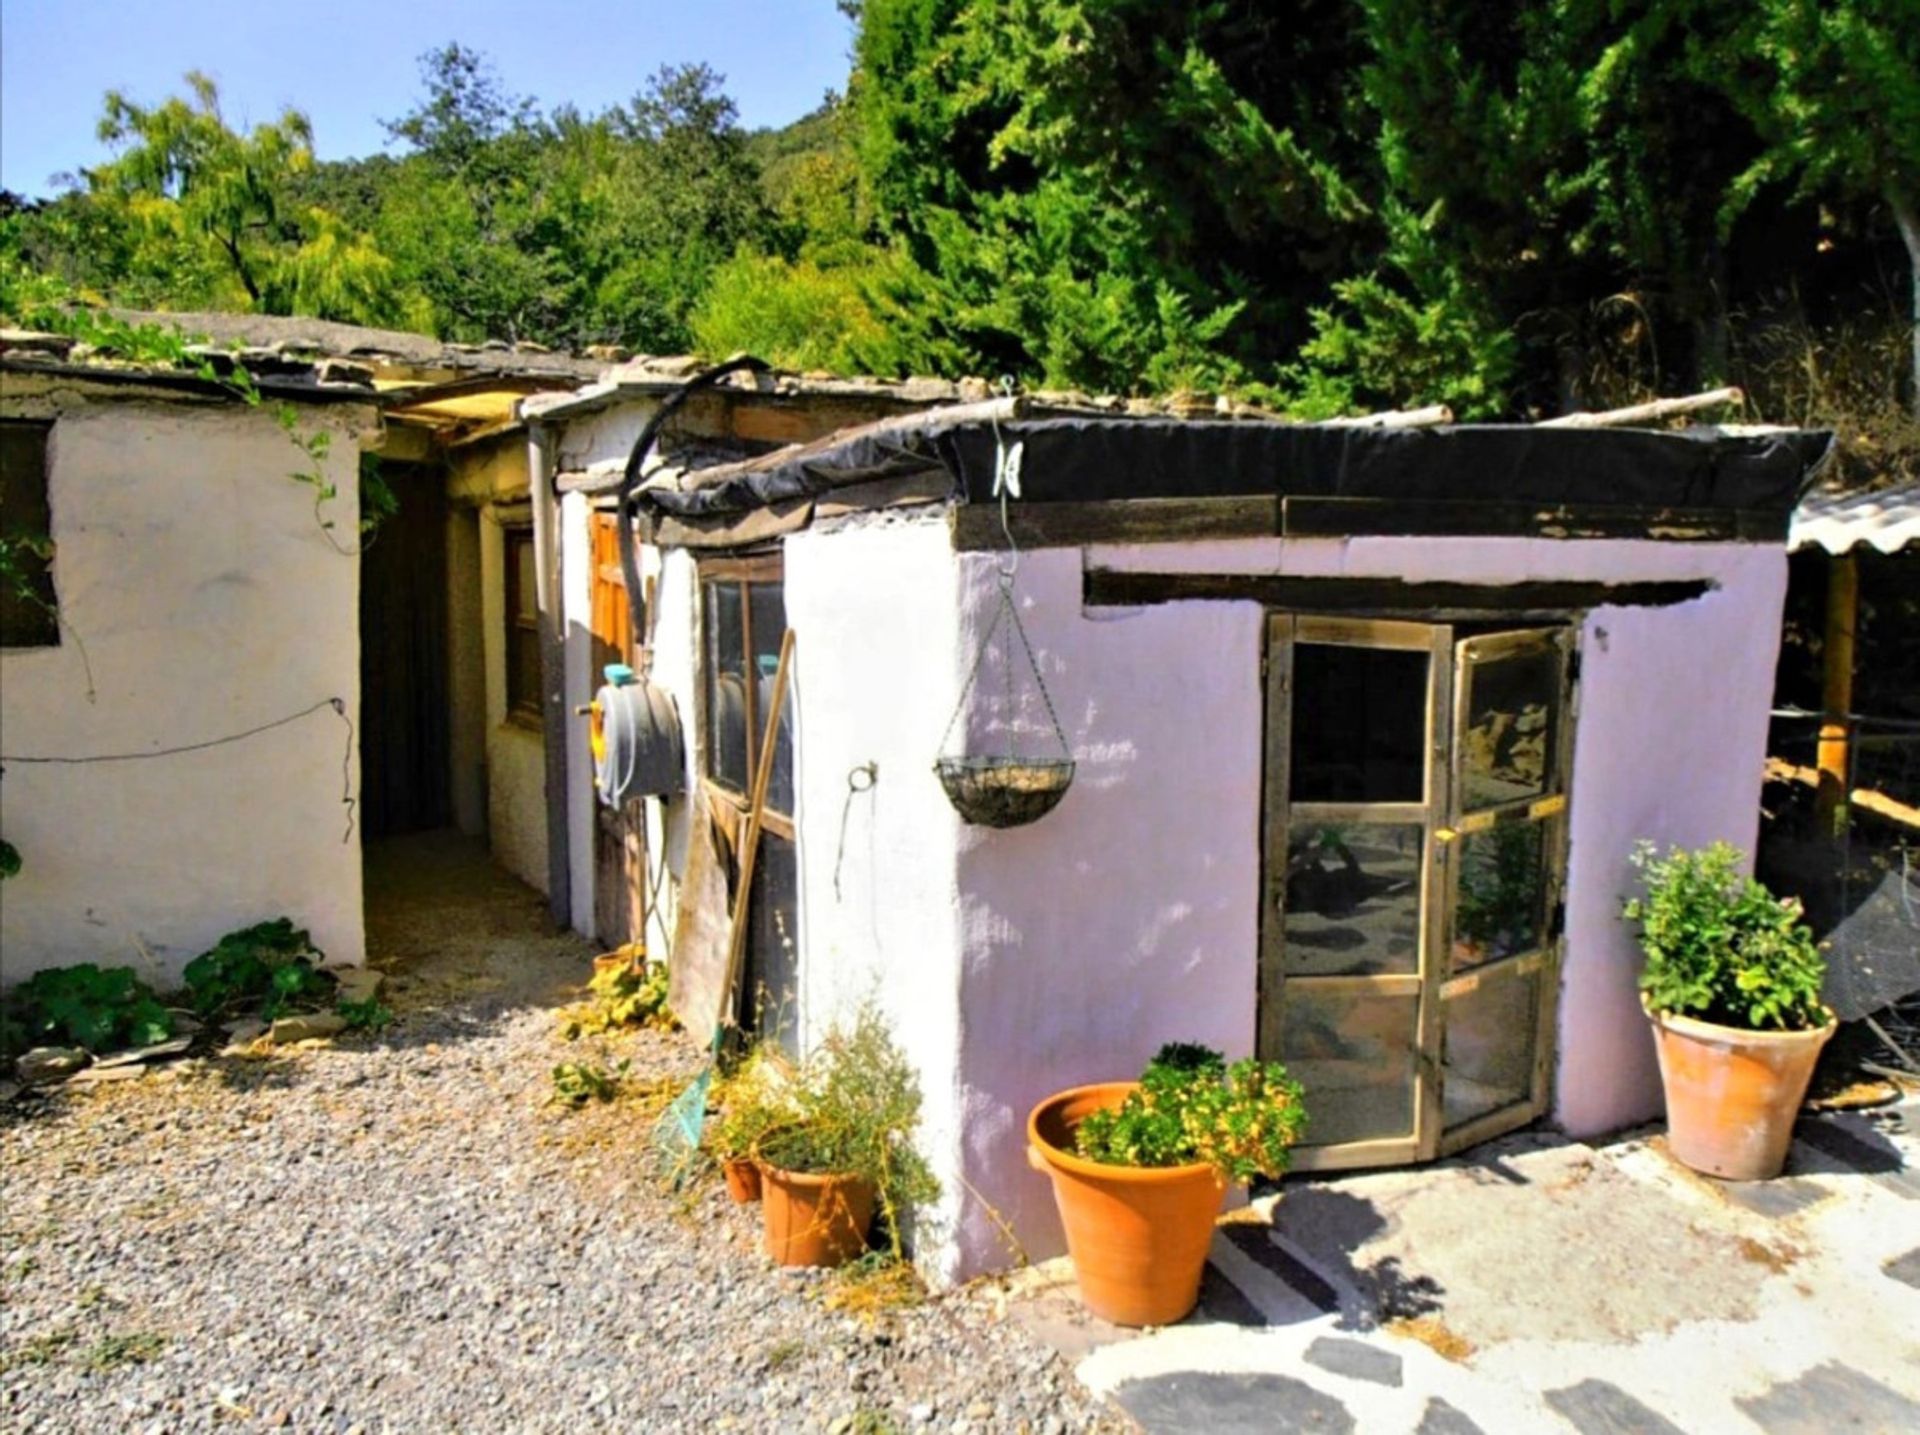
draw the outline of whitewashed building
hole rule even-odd
[[[1309,1092],[1305,1168],[1420,1162],[1545,1116],[1580,1136],[1644,1119],[1659,1109],[1658,1071],[1636,996],[1637,952],[1617,913],[1634,841],[1753,843],[1785,575],[1787,518],[1828,444],[1824,434],[1480,426],[1314,426],[1079,408],[965,393],[820,393],[744,376],[716,385],[676,416],[635,501],[645,595],[635,644],[619,572],[612,492],[636,435],[674,386],[617,372],[592,390],[523,404],[554,501],[537,539],[554,545],[574,918],[645,900],[654,952],[683,930],[673,900],[709,816],[724,867],[761,765],[772,764],[739,1017],[802,1049],[865,995],[877,996],[923,1076],[927,1148],[948,1194],[918,1242],[928,1269],[954,1279],[1009,1263],[1008,1226],[1033,1258],[1058,1253],[1051,1196],[1024,1160],[1026,1112],[1057,1088],[1134,1075],[1160,1043],[1179,1039],[1286,1060]],[[685,753],[677,794],[607,813],[595,800],[585,705],[609,660],[637,665],[676,709]],[[941,756],[1060,758],[1075,765],[1059,804],[1026,825],[998,828],[963,819],[935,771]],[[768,754],[756,750],[783,633],[795,635],[787,716]],[[1019,493],[1001,505],[995,486],[1017,452]]]

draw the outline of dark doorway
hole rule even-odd
[[[448,674],[447,512],[444,471],[437,465],[385,463],[380,473],[398,498],[398,511],[384,522],[363,553],[360,598],[361,680],[362,821],[369,838],[441,827],[451,822]]]

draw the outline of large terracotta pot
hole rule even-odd
[[[767,1252],[779,1265],[832,1267],[844,1264],[865,1251],[867,1232],[875,1213],[876,1190],[871,1180],[839,1174],[819,1175],[785,1170],[762,1161],[760,1165],[764,1241]]]
[[[1695,1171],[1729,1180],[1761,1180],[1778,1175],[1784,1165],[1794,1125],[1820,1051],[1838,1026],[1834,1018],[1815,1030],[1776,1032],[1727,1027],[1683,1016],[1648,1011],[1654,1029],[1667,1106],[1670,1148],[1677,1159]]]
[[[1090,1113],[1119,1105],[1138,1083],[1124,1082],[1085,1086],[1062,1092],[1035,1106],[1028,1123],[1029,1162],[1049,1175],[1084,1302],[1093,1313],[1117,1324],[1137,1326],[1165,1325],[1181,1319],[1195,1307],[1217,1216],[1226,1186],[1209,1164],[1161,1168],[1124,1167],[1088,1161],[1073,1153],[1073,1128]]]

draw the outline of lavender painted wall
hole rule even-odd
[[[1634,840],[1752,842],[1785,575],[1785,555],[1775,547],[1510,539],[1382,540],[1262,541],[1029,552],[1019,574],[1023,614],[1081,770],[1061,808],[1029,829],[965,831],[960,842],[962,1164],[968,1183],[1007,1220],[1036,1259],[1062,1249],[1048,1187],[1025,1166],[1023,1122],[1032,1104],[1062,1086],[1132,1075],[1161,1040],[1203,1040],[1238,1055],[1252,1047],[1258,914],[1262,688],[1258,667],[1263,613],[1255,604],[1188,603],[1133,610],[1083,610],[1082,564],[1139,569],[1452,579],[1496,584],[1538,579],[1710,578],[1718,587],[1703,599],[1663,610],[1595,610],[1581,634],[1585,661],[1572,788],[1569,902],[1555,1115],[1574,1134],[1591,1134],[1654,1115],[1660,1101],[1650,1044],[1633,995],[1639,957],[1615,910],[1629,878],[1626,855]],[[995,556],[963,555],[959,575],[965,657],[998,603]],[[980,1202],[962,1213],[953,1275],[1002,1265],[1005,1246]],[[972,742],[997,741],[1004,724],[995,669],[970,707]],[[1047,727],[1037,699],[1028,694],[1014,720],[1030,738]]]
[[[1708,578],[1719,586],[1702,600],[1663,610],[1598,610],[1587,619],[1572,794],[1569,910],[1555,1116],[1573,1132],[1588,1134],[1647,1117],[1659,1107],[1651,1050],[1633,995],[1639,957],[1615,912],[1633,839],[1752,842],[1785,568],[1774,547],[1531,540],[1252,541],[1027,553],[1018,578],[1021,610],[1080,770],[1062,806],[1033,827],[999,832],[961,826],[930,771],[942,729],[998,598],[998,556],[954,553],[936,513],[867,518],[794,536],[786,545],[786,603],[798,639],[794,687],[803,1005],[807,1041],[864,994],[876,993],[920,1071],[927,1101],[923,1143],[948,1192],[918,1241],[923,1265],[935,1279],[961,1279],[1011,1262],[1002,1219],[1034,1259],[1062,1249],[1049,1188],[1025,1163],[1024,1119],[1034,1103],[1064,1085],[1132,1075],[1163,1040],[1202,1040],[1241,1055],[1253,1046],[1264,706],[1259,666],[1264,614],[1255,604],[1184,603],[1129,610],[1083,608],[1083,566],[1505,582],[1542,578]],[[687,554],[669,553],[662,568],[656,678],[675,693],[692,737],[696,605]],[[979,751],[1005,742],[1001,668],[990,661],[965,715],[966,744]],[[1023,673],[1013,722],[1026,751],[1044,751],[1049,724]],[[871,759],[881,767],[876,790],[847,803],[847,771]],[[678,837],[682,812],[669,810],[663,836]]]
[[[1026,1167],[1024,1124],[1031,1106],[1055,1089],[1091,1081],[1132,1078],[1162,1042],[1200,1040],[1239,1055],[1251,1052],[1254,1030],[1262,713],[1259,661],[1264,616],[1254,605],[1188,604],[1126,612],[1082,613],[1080,553],[1056,550],[1026,555],[1018,577],[1022,614],[1080,768],[1059,808],[1034,825],[1002,832],[966,828],[957,862],[963,937],[961,1062],[966,1175],[1037,1259],[1062,1249],[1050,1188]],[[998,604],[997,558],[970,554],[961,563],[968,655]],[[1004,1263],[1005,1245],[983,1205],[968,1209],[959,1240],[963,1274]],[[998,665],[985,674],[971,714],[972,744],[994,751],[1004,740]],[[1024,750],[1045,752],[1049,727],[1015,651],[1017,696],[1028,682],[1019,718]]]

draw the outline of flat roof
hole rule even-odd
[[[720,521],[881,481],[942,480],[949,502],[975,505],[992,501],[998,452],[1021,446],[1022,508],[1167,500],[1359,500],[1381,505],[1476,505],[1548,514],[1571,507],[1739,514],[1751,517],[1745,536],[1785,539],[1788,517],[1830,453],[1831,434],[1804,430],[1651,429],[1513,425],[1394,427],[1291,423],[1260,419],[1189,419],[1037,410],[1017,400],[999,400],[890,418],[746,460],[683,473],[641,489],[641,509],[686,522]]]

